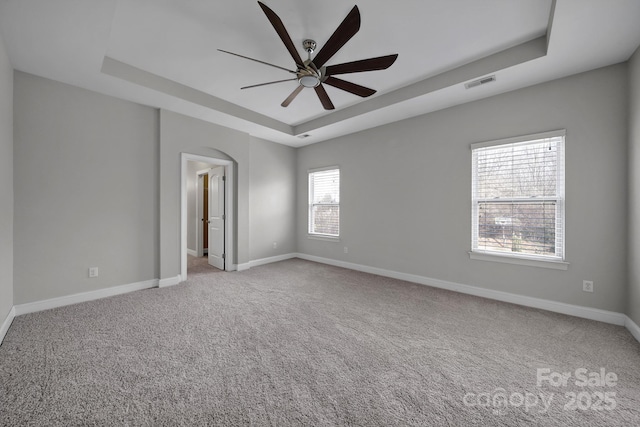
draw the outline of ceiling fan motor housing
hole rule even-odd
[[[320,85],[321,81],[321,72],[317,70],[314,64],[312,63],[310,58],[304,62],[305,68],[303,69],[298,69],[297,73],[298,81],[302,86],[309,88],[314,88]],[[311,40],[306,40],[302,43],[306,47],[308,43],[312,43],[315,47],[315,42]],[[312,51],[308,49],[310,55]]]

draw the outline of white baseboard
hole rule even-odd
[[[303,259],[383,276],[467,294],[529,307],[536,308],[617,325],[625,326],[627,317],[623,314],[609,311],[575,305],[499,291],[437,279],[357,264],[299,253],[297,257]]]
[[[294,253],[284,254],[265,258],[249,261],[249,268],[257,267],[258,266],[267,264],[281,261],[297,257],[298,254]]]
[[[185,281],[184,280],[181,275],[176,275],[178,276],[168,278],[160,279],[158,282],[158,287],[162,288],[165,287],[176,285],[183,281]]]
[[[192,256],[197,257],[198,255],[196,250],[194,250],[187,248],[187,254],[191,255]]]
[[[12,306],[12,307],[8,314],[6,318],[3,322],[0,328],[0,344],[2,343],[7,332],[12,323],[15,316],[15,306]]]
[[[150,280],[112,287],[65,296],[35,302],[16,305],[14,307],[16,316],[50,309],[93,300],[104,298],[158,286],[158,279]]]
[[[625,326],[629,331],[636,339],[636,340],[640,342],[640,326],[633,321],[630,317],[626,316],[625,317]]]
[[[251,268],[251,263],[249,262],[245,263],[237,264],[236,266],[236,270],[239,272],[243,271],[248,270]]]
[[[293,258],[299,257],[299,254],[295,253],[289,253],[285,254],[253,260],[246,263],[236,264],[236,270],[240,272],[241,271],[245,271],[250,269],[250,268],[275,262],[277,262]]]
[[[246,263],[236,264],[236,270],[240,272],[241,271],[245,271],[250,269],[250,268],[275,262],[277,262],[293,258],[299,257],[299,254],[295,253],[289,253],[285,254],[253,260]]]
[[[603,322],[623,326],[640,342],[640,327],[630,318],[623,314],[609,311],[563,303],[483,288],[389,270],[316,256],[299,253],[290,253],[271,257],[260,259],[237,265],[237,271],[247,270],[252,267],[293,258],[298,258],[410,282],[482,297],[550,311]],[[4,338],[15,316],[103,298],[155,287],[165,287],[175,285],[182,281],[182,277],[178,275],[170,278],[156,279],[97,290],[30,303],[21,304],[13,306],[0,328],[0,345]]]

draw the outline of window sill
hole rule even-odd
[[[340,237],[336,236],[320,235],[316,235],[308,234],[307,237],[312,240],[330,241],[333,242],[340,242]]]
[[[538,259],[517,257],[494,254],[479,252],[469,252],[470,259],[485,261],[498,262],[511,264],[522,265],[559,270],[567,270],[570,263],[563,261],[559,261]]]

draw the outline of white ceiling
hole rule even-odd
[[[296,81],[243,90],[239,87],[292,77],[283,71],[216,51],[224,49],[291,69],[296,66],[256,1],[170,0],[0,0],[0,28],[15,69],[132,101],[185,114],[250,133],[255,136],[297,147],[481,98],[627,60],[640,43],[640,0],[399,0],[394,2],[370,0],[358,4],[362,19],[361,29],[326,65],[397,53],[398,61],[387,70],[352,74],[339,77],[378,90],[371,98],[361,98],[326,85],[326,89],[337,110],[325,112],[312,89],[305,89],[286,109],[279,105],[297,85]],[[281,18],[303,59],[302,39],[315,39],[320,49],[355,3],[340,1],[263,0]],[[495,73],[497,82],[466,91],[464,82]],[[299,138],[300,133],[312,135],[305,139]]]

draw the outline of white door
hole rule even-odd
[[[222,166],[210,169],[209,174],[209,193],[208,197],[209,201],[208,214],[208,263],[213,266],[222,270],[225,268],[225,237],[224,233],[225,211],[225,168]]]

